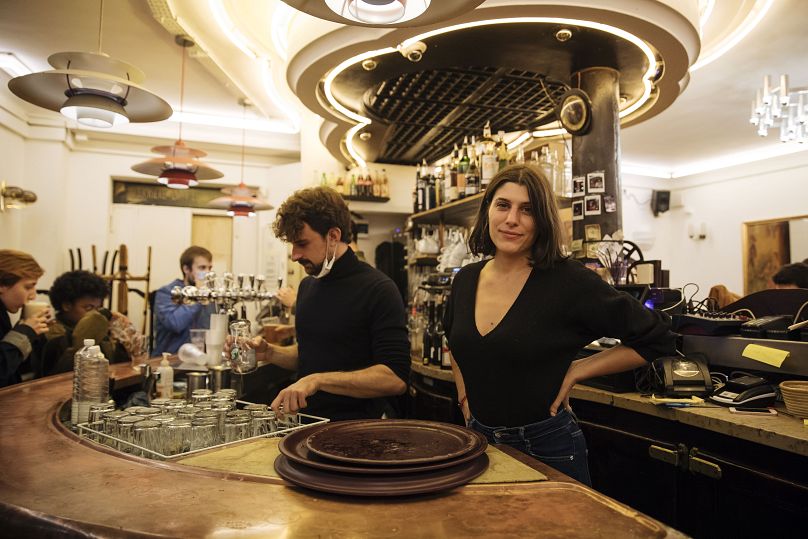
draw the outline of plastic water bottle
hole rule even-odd
[[[80,358],[80,378],[78,392],[78,423],[86,423],[89,418],[89,409],[91,404],[108,401],[109,395],[109,363],[97,345],[89,347]]]
[[[86,339],[83,341],[83,345],[74,355],[74,369],[73,388],[71,404],[71,423],[74,430],[79,422],[78,418],[79,414],[79,394],[80,382],[82,377],[81,373],[82,359],[86,354],[88,349],[95,344],[94,339]]]

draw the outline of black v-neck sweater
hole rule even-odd
[[[445,329],[451,351],[464,379],[470,410],[476,419],[489,426],[519,426],[547,419],[549,411],[571,362],[582,347],[601,337],[618,338],[648,361],[675,353],[675,335],[670,330],[670,320],[665,314],[648,309],[628,294],[619,292],[577,261],[569,259],[557,262],[549,269],[533,269],[519,295],[500,323],[484,336],[480,335],[475,322],[475,303],[480,272],[487,261],[471,264],[463,268],[455,277],[444,320]]]
[[[299,356],[298,375],[302,377],[312,373],[361,370],[377,364],[385,365],[406,383],[409,378],[410,364],[409,343],[406,325],[406,313],[401,295],[393,281],[383,273],[358,259],[352,250],[348,249],[335,263],[330,273],[321,279],[308,277],[301,282],[297,297],[295,321]],[[305,412],[334,419],[380,418],[384,404],[378,399],[359,399],[320,391],[308,398]]]

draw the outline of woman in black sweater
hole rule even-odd
[[[455,276],[444,322],[453,360],[453,370],[461,408],[469,426],[486,435],[491,443],[507,443],[586,484],[590,484],[585,439],[568,407],[568,393],[574,384],[584,379],[633,369],[662,356],[675,354],[675,335],[669,331],[669,320],[661,313],[648,309],[628,295],[617,291],[595,273],[562,254],[562,228],[551,187],[538,168],[522,165],[506,167],[493,179],[483,199],[469,242],[472,252],[494,257],[465,267]],[[582,347],[603,336],[619,338],[623,344],[582,360],[572,361]]]
[[[16,250],[0,250],[0,388],[20,382],[19,367],[31,354],[35,345],[41,342],[40,336],[48,330],[48,322],[52,315],[50,309],[45,309],[30,317],[20,321],[12,327],[8,313],[17,313],[25,304],[36,297],[36,282],[45,272],[30,255]]]

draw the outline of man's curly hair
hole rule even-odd
[[[77,270],[64,273],[55,279],[49,292],[50,302],[57,311],[61,311],[63,304],[68,303],[73,303],[83,297],[99,298],[104,299],[109,293],[109,289],[105,281],[97,275],[88,271],[82,270]]]
[[[280,207],[273,225],[275,236],[284,241],[295,242],[306,223],[321,236],[325,237],[331,228],[338,228],[341,232],[341,241],[347,244],[351,242],[351,221],[349,209],[340,195],[332,189],[327,187],[313,187],[297,191],[285,201]]]

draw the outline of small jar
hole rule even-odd
[[[227,417],[224,424],[224,442],[227,443],[238,441],[250,437],[251,431],[251,418],[248,416],[237,416],[233,417]]]
[[[274,432],[278,429],[275,424],[275,415],[269,411],[256,411],[251,411],[251,436],[264,436]]]
[[[161,447],[161,422],[145,419],[134,425],[133,429],[134,443],[144,450],[139,456],[154,459],[158,459],[162,456],[154,453],[160,453]]]
[[[118,430],[117,423],[120,418],[131,415],[126,411],[118,410],[116,411],[110,411],[103,414],[103,432],[108,436],[101,437],[104,444],[114,448],[117,446],[117,442]]]
[[[132,454],[141,454],[132,444],[135,444],[134,435],[134,426],[140,422],[144,421],[143,417],[135,415],[127,415],[117,420],[117,439],[118,437],[116,448],[122,452]]]
[[[177,455],[189,451],[191,446],[192,420],[188,419],[177,419],[165,425],[165,436],[164,453],[167,455]]]
[[[217,429],[218,421],[216,417],[197,417],[192,420],[190,448],[191,451],[207,448],[217,444],[218,442],[218,434]]]

